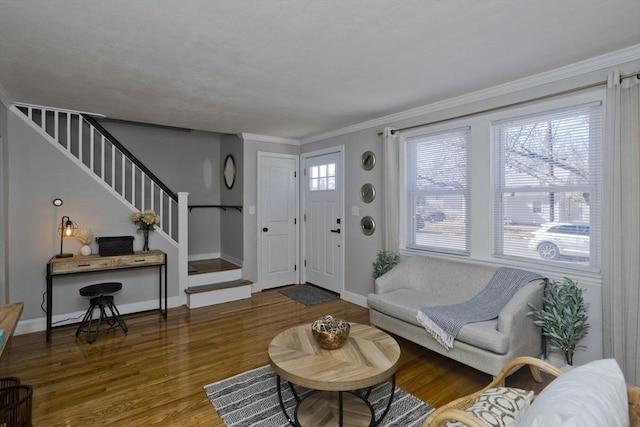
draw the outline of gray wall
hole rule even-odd
[[[9,302],[24,301],[24,310],[20,321],[43,319],[45,314],[40,307],[46,287],[45,278],[47,261],[60,250],[57,228],[63,215],[67,215],[82,228],[92,228],[95,236],[135,235],[134,249],[140,250],[142,245],[140,236],[136,234],[136,227],[130,220],[132,210],[123,204],[102,185],[97,182],[56,148],[43,139],[39,133],[10,111],[7,115],[7,137],[2,139],[7,147],[7,157],[3,163],[3,170],[7,169],[8,183],[6,197],[8,230],[5,236],[7,251],[6,265]],[[88,302],[78,294],[78,288],[84,285],[107,280],[122,281],[124,285],[121,293],[116,297],[117,303],[127,313],[126,304],[156,300],[158,295],[158,276],[155,269],[142,269],[59,278],[54,280],[53,315],[86,310]],[[177,266],[177,248],[157,233],[150,233],[150,248],[164,250],[168,255],[168,276],[169,297],[178,295]],[[65,238],[63,251],[78,254],[81,244],[73,238]],[[58,197],[64,200],[62,207],[53,207],[52,200]],[[92,249],[97,253],[97,246],[93,242]]]
[[[306,153],[320,149],[344,145],[346,149],[345,156],[345,211],[347,218],[345,229],[345,290],[357,294],[351,298],[363,302],[366,295],[374,290],[371,272],[376,250],[382,248],[382,191],[379,191],[375,201],[369,205],[363,203],[359,198],[358,190],[363,183],[370,182],[381,190],[382,175],[381,138],[378,134],[386,126],[400,128],[422,124],[527,100],[532,98],[556,93],[605,80],[608,72],[613,66],[605,69],[591,70],[581,75],[462,105],[450,108],[443,107],[451,104],[444,101],[441,108],[424,109],[424,114],[408,119],[377,123],[368,128],[343,135],[319,140],[302,145],[301,152]],[[603,352],[602,337],[602,287],[607,285],[601,283],[600,278],[591,275],[572,274],[578,280],[581,286],[586,289],[585,298],[591,305],[589,319],[592,326],[588,336],[580,343],[587,346],[587,351],[576,353],[576,360],[579,364],[602,357]],[[359,218],[365,215],[371,215],[377,221],[378,227],[375,234],[368,238],[362,235],[359,230]],[[378,155],[378,163],[372,171],[366,172],[359,167],[359,155],[366,150],[371,150]],[[535,269],[547,275],[552,279],[561,279],[568,272],[551,269],[545,271],[536,265]],[[640,65],[640,60],[618,65],[623,73],[636,71]],[[351,206],[360,206],[360,217],[351,216]],[[480,261],[495,262],[490,253],[481,255]],[[485,188],[486,197],[490,197],[490,188]],[[478,184],[475,182],[474,192],[478,192]],[[604,90],[604,86],[599,86],[599,90]]]
[[[221,172],[227,155],[232,155],[235,161],[236,167],[236,176],[234,184],[230,190],[226,187],[223,179],[220,188],[220,204],[224,205],[243,206],[244,168],[244,145],[242,139],[235,135],[221,135],[220,162],[219,167]],[[243,260],[243,213],[235,209],[228,209],[220,212],[220,249],[222,256],[230,257],[235,260]]]
[[[220,134],[208,132],[194,131],[134,123],[108,120],[101,120],[100,123],[134,155],[174,192],[189,192],[189,205],[220,204],[220,187],[225,185],[221,182],[220,163]],[[220,210],[213,208],[195,209],[189,213],[189,255],[220,253]]]

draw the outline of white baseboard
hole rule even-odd
[[[226,254],[221,254],[220,257],[222,259],[232,263],[241,267],[243,266],[243,260]]]
[[[19,335],[44,331],[46,330],[46,316],[38,318],[19,321],[15,330],[14,335]],[[127,314],[156,309],[158,308],[158,299],[137,302],[127,304],[117,305],[118,309],[123,315]],[[76,323],[80,322],[86,311],[87,310],[61,314],[57,314],[52,317],[53,326],[59,326]],[[180,298],[176,296],[167,299],[167,307],[171,308],[183,305]]]
[[[209,259],[216,259],[221,257],[221,254],[218,252],[214,253],[196,254],[191,255],[191,253],[188,257],[188,261],[195,261]]]
[[[363,307],[368,308],[367,299],[367,297],[347,291],[343,291],[341,295],[341,298],[347,301],[352,303]]]

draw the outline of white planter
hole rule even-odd
[[[567,364],[564,354],[555,350],[550,350],[547,359],[544,361],[565,372],[566,372],[574,368],[573,366]]]

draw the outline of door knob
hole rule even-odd
[[[331,233],[336,233],[340,234],[341,233],[341,229],[333,229],[329,231],[333,232]]]
[[[264,232],[268,232],[268,228],[267,227],[263,227],[262,231]]]

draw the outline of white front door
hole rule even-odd
[[[260,251],[260,276],[259,281],[262,289],[297,283],[298,279],[297,263],[298,233],[297,215],[298,207],[297,196],[298,192],[297,175],[298,156],[293,156],[268,153],[259,153],[259,230],[261,246]]]
[[[313,284],[340,294],[343,290],[342,261],[343,229],[344,221],[342,217],[342,152],[337,152],[306,157],[304,161],[304,218],[305,242],[304,265],[306,281]]]

